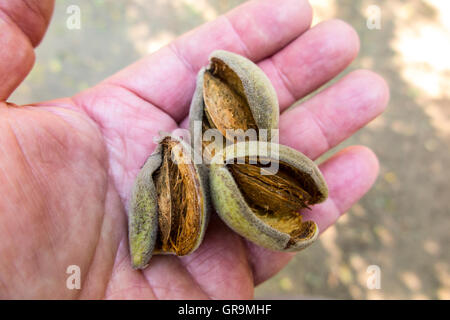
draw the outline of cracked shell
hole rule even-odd
[[[328,195],[327,185],[320,171],[314,162],[301,153],[286,146],[264,142],[251,141],[238,143],[227,147],[216,154],[211,162],[209,175],[212,201],[215,209],[221,218],[229,227],[242,236],[259,245],[269,249],[280,251],[298,251],[308,246],[317,238],[319,231],[315,221],[303,221],[299,210],[324,201]],[[271,168],[267,165],[269,159]]]
[[[210,56],[210,63],[206,68],[202,68],[198,73],[196,87],[191,104],[189,118],[190,131],[193,138],[192,142],[195,147],[202,145],[202,134],[207,129],[217,129],[224,136],[227,129],[241,130],[255,129],[258,135],[258,130],[267,129],[267,140],[271,139],[271,129],[278,129],[279,107],[276,92],[267,76],[258,66],[248,59],[237,54],[221,50],[216,50]],[[197,122],[200,126],[194,127]]]
[[[209,220],[210,202],[207,170],[204,165],[194,164],[192,160],[192,150],[188,144],[182,140],[171,136],[166,136],[161,138],[155,151],[147,160],[136,177],[129,204],[129,242],[132,265],[134,269],[142,269],[147,266],[152,254],[174,254],[180,256],[190,254],[198,248],[202,241]]]

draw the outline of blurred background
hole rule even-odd
[[[315,15],[313,24],[332,18],[343,19],[356,29],[361,39],[361,50],[357,59],[341,76],[354,69],[369,68],[379,73],[388,81],[391,91],[391,99],[387,111],[348,141],[335,148],[332,152],[352,144],[363,144],[372,148],[380,158],[381,170],[379,178],[371,191],[332,227],[325,232],[317,243],[297,256],[282,272],[256,289],[256,298],[288,298],[421,299],[450,299],[450,219],[450,162],[450,2],[434,0],[387,1],[311,0]],[[226,12],[244,1],[238,0],[182,0],[78,1],[58,0],[50,27],[44,40],[37,50],[37,61],[30,75],[9,100],[19,104],[71,95],[93,85],[143,56],[153,52],[179,35]],[[69,15],[66,11],[70,5],[78,5],[81,11],[81,28],[70,30],[65,26]],[[367,268],[372,265],[379,266],[381,278],[380,289],[368,289],[367,282],[373,274]]]

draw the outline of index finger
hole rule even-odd
[[[190,101],[195,87],[196,74],[201,67],[207,64],[209,54],[216,49],[222,49],[238,53],[254,61],[258,61],[273,54],[282,48],[309,28],[312,17],[311,7],[306,0],[262,0],[260,1],[251,1],[242,5],[213,21],[205,24],[177,39],[172,43],[153,54],[139,61],[109,78],[105,81],[126,88],[169,114],[175,121],[179,122],[187,115]]]

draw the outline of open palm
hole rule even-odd
[[[265,0],[250,2],[193,31],[99,84],[72,97],[19,107],[5,102],[0,104],[0,297],[7,298],[232,298],[252,298],[255,285],[271,277],[288,262],[292,254],[269,251],[247,242],[231,231],[214,216],[202,245],[194,254],[185,257],[155,256],[145,271],[131,269],[128,249],[126,208],[132,183],[140,167],[155,147],[153,140],[160,130],[169,131],[186,126],[189,104],[194,90],[196,73],[214,49],[233,51],[256,61],[269,77],[277,91],[282,113],[280,120],[280,142],[295,148],[314,159],[349,136],[383,111],[388,99],[388,88],[380,77],[368,71],[355,71],[299,106],[283,112],[287,107],[333,78],[353,60],[359,49],[357,34],[342,21],[326,21],[310,29],[312,10],[304,0]],[[0,4],[0,99],[4,102],[30,70],[34,59],[33,47],[37,45],[45,32],[53,7],[51,1],[6,1]],[[330,188],[330,198],[304,215],[316,221],[322,232],[369,189],[377,176],[378,164],[375,155],[365,147],[350,147],[338,153],[320,166]],[[71,290],[66,287],[67,267],[76,264],[81,270],[81,290]]]

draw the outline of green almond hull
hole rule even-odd
[[[279,116],[279,106],[276,92],[270,81],[264,72],[254,63],[250,60],[240,55],[222,50],[217,50],[211,54],[210,59],[217,59],[223,61],[230,69],[234,71],[241,80],[250,109],[257,125],[259,129],[274,129],[278,128]]]
[[[234,147],[228,147],[214,157],[210,166],[210,181],[212,202],[217,213],[226,224],[237,233],[249,240],[259,245],[272,250],[281,251],[298,251],[308,246],[316,240],[319,232],[316,224],[316,231],[312,237],[306,240],[298,241],[293,244],[289,242],[291,238],[288,234],[279,231],[271,227],[258,218],[256,214],[250,209],[238,187],[232,175],[224,162],[232,158],[225,155]],[[318,186],[322,194],[320,202],[324,201],[328,195],[328,190],[324,179],[314,162],[299,152],[285,146],[277,145],[279,149],[279,155],[278,160],[285,162],[310,175]],[[245,144],[250,147],[235,155],[238,157],[248,156],[252,157],[261,154],[257,146],[258,142],[251,142],[249,143],[241,143],[237,145]],[[259,142],[259,145],[267,146],[267,143]]]
[[[155,151],[147,160],[136,178],[131,197],[129,207],[129,242],[132,265],[134,269],[143,269],[148,265],[149,261],[153,254],[174,254],[170,252],[163,252],[155,249],[158,232],[158,215],[157,194],[153,179],[153,173],[160,167],[162,160],[161,152],[163,148],[159,144]],[[197,164],[193,163],[198,178],[200,191],[203,195],[202,211],[200,233],[193,248],[189,253],[193,252],[199,247],[203,240],[208,225],[211,208],[211,204],[209,186],[208,169],[202,164]],[[190,151],[190,146],[183,141],[174,137],[171,137],[180,142],[184,149]]]
[[[161,156],[160,152],[154,152],[147,160],[136,177],[131,196],[129,206],[128,224],[130,252],[133,268],[138,269],[142,269],[146,267],[152,255],[155,246],[158,229],[158,214],[156,190],[152,176],[153,172],[161,165]]]
[[[277,129],[279,120],[279,107],[276,92],[270,81],[263,71],[258,66],[248,59],[237,54],[221,50],[216,50],[210,56],[210,60],[214,58],[222,61],[236,73],[242,83],[249,106],[258,128],[267,130],[267,139],[271,140],[271,129]],[[203,96],[203,76],[208,67],[200,70],[197,76],[196,87],[191,103],[189,117],[189,125],[192,138],[192,143],[196,150],[202,150],[197,148],[201,147],[202,135],[201,125],[195,129],[194,124],[203,122],[204,103]]]

